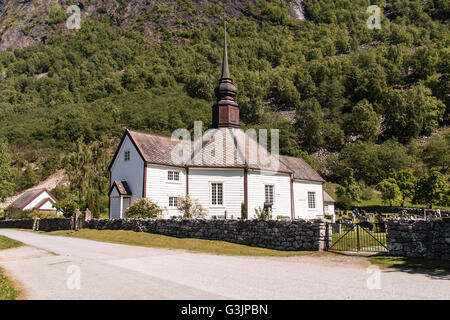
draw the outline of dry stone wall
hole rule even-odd
[[[74,224],[73,219],[67,218],[55,218],[53,219],[28,219],[6,220],[0,220],[0,228],[8,228],[27,229],[45,231],[68,230],[73,229]]]
[[[316,251],[325,249],[325,244],[326,224],[324,220],[265,221],[247,220],[208,220],[204,219],[192,220],[181,219],[159,220],[124,219],[113,220],[103,219],[94,219],[84,223],[84,228],[103,230],[131,230],[139,232],[146,232],[182,238],[194,238],[226,241],[234,243],[266,248],[290,251]]]
[[[433,221],[417,220],[407,220],[387,221],[387,241],[389,254],[395,256],[422,257],[434,259],[450,260],[450,218],[445,218]]]

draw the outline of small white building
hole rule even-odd
[[[325,190],[323,191],[324,195],[324,214],[327,215],[335,216],[335,201]]]
[[[46,188],[30,190],[24,193],[11,204],[12,207],[15,207],[21,210],[33,210],[33,209],[41,211],[56,211],[56,209],[52,206],[57,200]]]
[[[178,198],[188,195],[199,202],[207,212],[208,218],[241,218],[241,208],[244,203],[250,219],[255,215],[255,209],[263,208],[267,205],[272,206],[272,218],[303,219],[320,218],[324,216],[323,186],[324,180],[303,159],[271,154],[256,138],[256,131],[244,132],[239,126],[239,107],[234,99],[237,91],[229,74],[226,39],[225,35],[222,75],[215,90],[217,101],[213,107],[211,129],[193,139],[177,139],[133,131],[126,130],[110,165],[110,219],[124,218],[126,210],[137,198],[149,198],[164,209],[164,217],[168,218],[182,215],[177,208]]]

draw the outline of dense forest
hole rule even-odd
[[[83,19],[81,29],[59,32],[69,16],[65,10],[69,2],[52,9],[40,23],[48,34],[41,43],[0,52],[0,162],[10,161],[8,180],[0,189],[4,196],[31,186],[60,168],[65,168],[79,203],[92,201],[92,192],[104,198],[108,188],[107,165],[125,127],[165,135],[180,127],[192,128],[195,120],[202,120],[207,128],[211,122],[211,106],[214,101],[214,88],[220,75],[223,34],[222,16],[227,16],[231,75],[239,91],[237,99],[241,109],[241,122],[244,128],[277,128],[281,130],[280,145],[283,154],[303,157],[327,179],[331,192],[337,191],[342,203],[371,198],[372,186],[384,194],[392,182],[407,176],[414,180],[438,179],[447,196],[434,203],[448,204],[448,181],[450,154],[449,109],[450,33],[449,28],[450,4],[444,0],[403,0],[381,1],[357,0],[303,0],[306,21],[294,19],[289,1],[271,0],[233,2],[233,14],[229,14],[217,1],[154,1],[151,9],[132,14],[132,23],[122,23],[117,17],[130,12],[130,3],[121,0],[116,8],[98,6],[93,19]],[[369,30],[367,7],[375,3],[382,8],[381,29]],[[400,200],[406,191],[389,200]],[[7,23],[20,22],[20,15]],[[149,36],[148,25],[154,26]],[[62,194],[67,195],[67,190],[58,190]]]

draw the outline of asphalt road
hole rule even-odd
[[[394,271],[381,271],[378,278],[376,270],[367,269],[367,265],[331,263],[327,264],[326,257],[314,260],[306,257],[290,258],[261,258],[221,256],[112,244],[74,238],[50,236],[35,233],[1,229],[0,234],[20,241],[28,245],[22,247],[0,251],[0,264],[25,290],[25,298],[30,299],[450,299],[450,274],[411,273]]]

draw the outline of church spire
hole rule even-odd
[[[222,73],[222,79],[225,78],[230,78],[230,75],[228,63],[228,56],[227,41],[226,24],[226,20],[224,23],[224,49],[223,54]]]
[[[224,47],[223,51],[222,74],[218,84],[215,89],[215,94],[218,101],[213,105],[212,116],[213,114],[212,124],[213,128],[226,127],[232,127],[236,128],[240,127],[239,120],[239,106],[234,100],[237,93],[237,90],[233,83],[230,75],[228,59],[228,54],[226,30],[226,23],[224,20]]]

